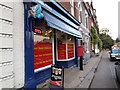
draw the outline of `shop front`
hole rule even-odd
[[[77,27],[81,24],[57,2],[52,2],[48,3],[44,2],[40,1],[42,2],[26,3],[24,4],[25,10],[25,53],[25,87],[35,87],[39,84],[45,81],[50,78],[51,73],[51,65],[55,64],[59,66],[63,66],[64,68],[68,68],[76,64],[77,64],[77,46],[76,39],[78,38],[82,38],[82,36]],[[29,17],[29,7],[38,6],[36,5],[40,5],[42,8],[42,10],[43,18],[37,18]]]
[[[56,41],[57,39],[56,44],[57,48],[56,46],[57,49],[56,54],[57,52],[57,57],[56,64],[60,66],[63,66],[64,68],[68,68],[78,63],[77,62],[76,56],[77,58],[76,53],[77,53],[76,50],[76,38],[75,37],[68,34],[63,33],[59,31],[57,31],[56,36]]]

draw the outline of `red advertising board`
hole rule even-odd
[[[36,69],[47,66],[53,64],[52,51],[52,43],[44,43],[38,42],[40,43],[34,43],[34,69]]]
[[[58,47],[58,59],[66,59],[66,44],[59,44]]]
[[[84,56],[84,48],[85,47],[81,46],[76,47],[78,48],[78,56],[81,57],[79,56]]]
[[[69,59],[74,57],[74,44],[68,44],[68,59]]]

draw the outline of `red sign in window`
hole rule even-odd
[[[53,64],[52,51],[52,43],[44,43],[38,42],[40,43],[35,42],[37,43],[34,43],[34,69],[36,69],[47,66]]]
[[[68,44],[68,59],[69,59],[74,57],[74,44]]]
[[[59,44],[58,47],[58,59],[66,59],[66,44]]]

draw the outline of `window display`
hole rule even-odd
[[[52,34],[52,30],[51,29],[47,30],[46,31],[44,27],[39,27],[41,28],[37,28],[37,32],[34,33],[34,68],[35,70],[40,68],[45,67],[49,65],[53,64],[52,48],[52,38],[51,40]],[[38,35],[38,30],[41,30],[39,31],[43,33],[39,34]],[[35,29],[36,31],[36,28]]]
[[[57,32],[57,47],[58,57],[58,61],[61,61],[73,58],[75,57],[74,53],[75,55],[75,51],[74,47],[75,43],[74,44],[75,41],[73,36],[65,34],[65,33],[58,31]]]
[[[68,59],[75,57],[74,56],[74,44],[75,40],[74,42],[74,37],[73,37],[69,35],[67,35],[67,40],[68,44],[67,42],[68,50],[67,49],[68,53]]]
[[[59,33],[57,33],[57,37],[58,51],[58,59],[66,59],[66,34],[63,33],[59,31]]]

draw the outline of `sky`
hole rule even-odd
[[[97,19],[100,31],[102,28],[106,28],[109,29],[109,34],[115,41],[118,36],[118,3],[120,0],[93,0],[91,1],[93,1],[93,6],[96,10]],[[83,1],[86,2],[90,2],[91,0],[86,0]]]
[[[110,36],[115,40],[118,36],[118,3],[120,0],[93,0],[93,7],[96,9],[96,13],[99,27],[100,31],[102,28],[108,28],[110,32],[109,33]]]

